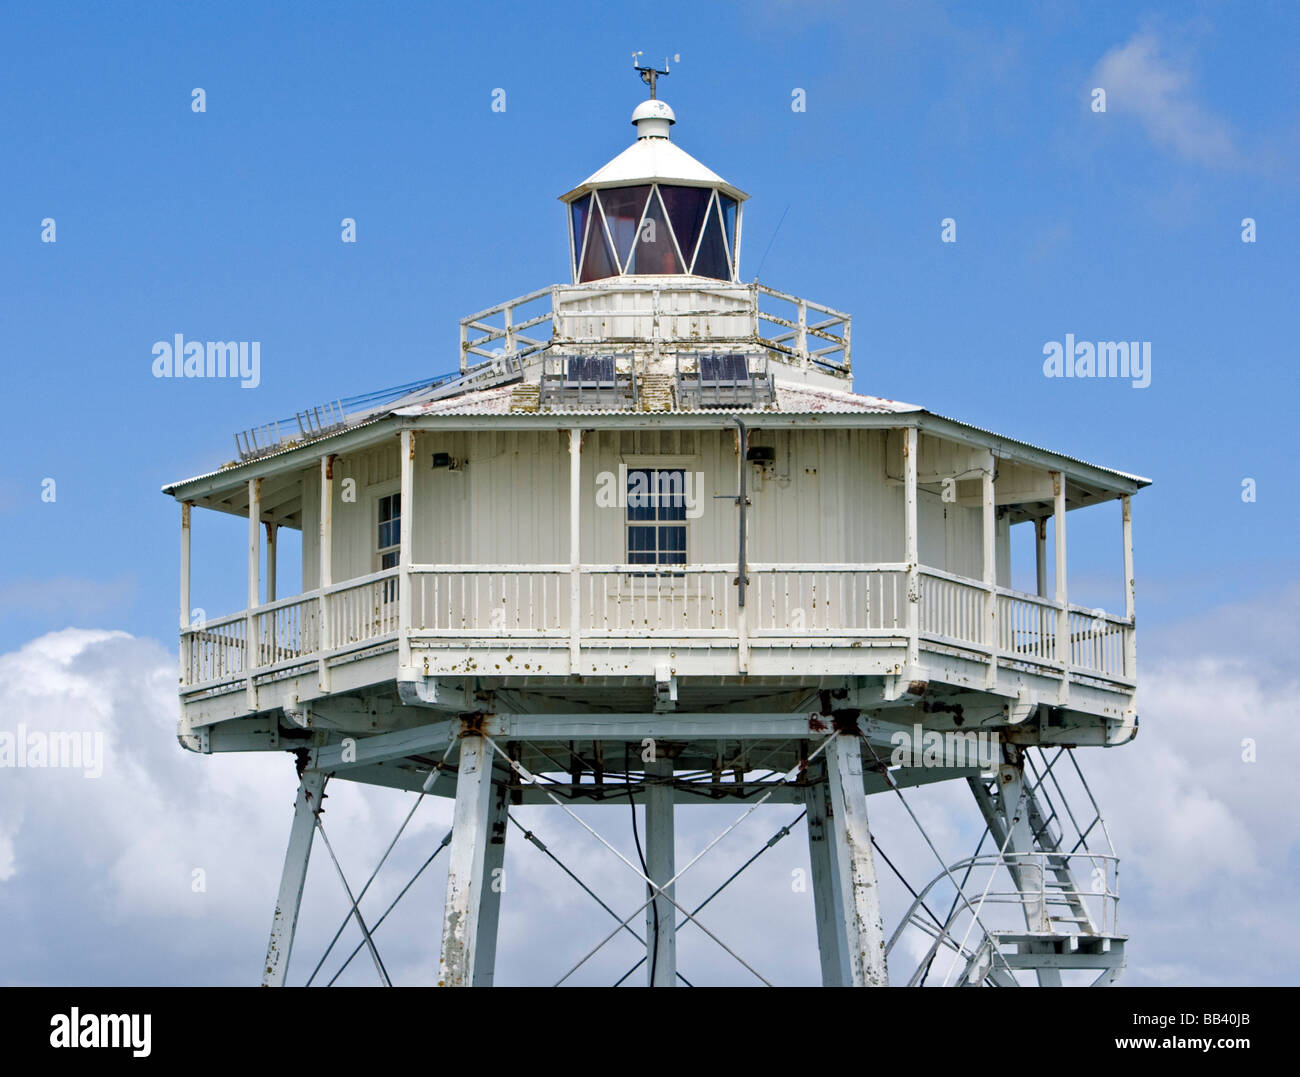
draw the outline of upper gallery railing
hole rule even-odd
[[[903,637],[915,631],[918,640],[1040,669],[1133,682],[1132,622],[1100,611],[1068,605],[921,566],[916,571],[915,623],[910,620],[909,575],[906,564],[751,564],[745,618],[739,617],[734,565],[583,565],[574,576],[567,565],[414,565],[410,567],[410,639],[424,641],[546,641],[546,645],[601,646],[603,641],[642,638],[680,640],[682,645],[789,639],[813,646],[854,637]],[[254,682],[255,678],[298,667],[325,664],[341,655],[398,639],[400,623],[399,569],[393,568],[182,629],[182,683],[187,689]]]
[[[754,343],[804,364],[848,377],[851,373],[851,316],[827,306],[756,283],[734,284],[695,277],[665,278],[616,278],[577,285],[556,285],[509,300],[466,317],[460,321],[461,368],[465,371],[481,361],[504,356],[521,359],[554,345],[597,344],[644,341],[670,347],[678,344],[697,349],[717,341]]]

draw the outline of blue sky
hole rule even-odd
[[[568,276],[563,214],[556,199],[632,141],[628,115],[645,91],[630,69],[631,51],[682,56],[661,91],[678,113],[675,141],[748,194],[741,273],[852,313],[856,387],[1156,480],[1134,503],[1143,656],[1214,651],[1216,607],[1265,608],[1298,579],[1293,445],[1300,146],[1300,8],[1288,3],[754,3],[664,3],[652,9],[595,4],[8,5],[0,47],[0,350],[9,387],[0,478],[0,652],[66,627],[119,630],[175,649],[179,509],[158,488],[231,459],[235,431],[313,404],[454,369],[459,317]],[[151,346],[173,336],[261,341],[261,386],[153,378]],[[1041,349],[1069,333],[1081,340],[1151,341],[1152,384],[1045,379]],[[1072,599],[1119,606],[1119,513],[1095,510],[1071,519]],[[236,519],[196,522],[195,602],[214,616],[242,606],[244,530]],[[1107,112],[1089,109],[1091,88],[1108,86]],[[341,218],[357,220],[358,243],[340,243]],[[941,220],[957,220],[957,243],[940,243]],[[1256,219],[1258,242],[1242,243],[1242,218]],[[57,243],[40,242],[45,217],[56,219]],[[207,112],[191,112],[192,88],[206,90]],[[1258,501],[1241,501],[1245,477],[1257,480]],[[42,479],[56,479],[57,501],[42,502]],[[793,89],[806,90],[807,111],[791,111]],[[506,111],[490,109],[495,88],[506,89]]]

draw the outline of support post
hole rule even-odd
[[[325,776],[318,770],[307,770],[301,776],[266,957],[262,985],[276,987],[284,986],[291,954],[315,828],[315,814],[320,808]]]
[[[473,982],[489,829],[492,786],[492,750],[486,739],[475,731],[464,728],[461,733],[452,837],[450,849],[438,986],[470,986]]]
[[[1072,663],[1072,647],[1069,635],[1069,623],[1066,556],[1066,478],[1062,472],[1052,472],[1054,499],[1055,578],[1055,601],[1057,606],[1056,627],[1057,658],[1061,665],[1061,683],[1058,702],[1063,705],[1069,701],[1070,671]]]
[[[1125,636],[1124,673],[1126,677],[1135,679],[1137,675],[1136,664],[1135,599],[1135,580],[1133,558],[1133,542],[1131,508],[1131,497],[1126,494],[1121,500],[1122,510],[1125,607],[1125,616],[1129,623],[1129,628]]]
[[[570,527],[569,559],[570,567],[570,671],[575,674],[579,672],[580,650],[581,588],[580,569],[581,538],[580,523],[581,449],[582,431],[576,427],[569,430],[569,456],[570,472],[569,493]]]
[[[508,789],[504,783],[493,787],[490,798],[487,841],[484,858],[484,881],[486,885],[481,895],[474,962],[473,985],[477,987],[490,987],[494,985],[494,976],[501,897],[506,888],[504,857],[508,825]]]
[[[334,455],[324,455],[320,461],[321,486],[318,542],[319,550],[319,627],[318,690],[323,694],[330,692],[330,674],[326,654],[332,645],[331,638],[327,589],[332,583],[332,550],[334,489],[333,476]]]
[[[246,664],[245,670],[247,706],[250,711],[257,710],[257,695],[253,671],[261,664],[261,645],[257,635],[257,619],[254,611],[260,601],[261,479],[250,479],[248,483],[248,531],[249,535],[248,552],[248,581],[245,632]]]
[[[645,765],[646,786],[645,803],[646,855],[649,880],[661,885],[675,876],[674,791],[671,782],[674,771],[672,760],[660,758]],[[676,984],[676,953],[675,940],[676,908],[668,898],[675,897],[675,886],[668,886],[663,893],[657,893],[646,909],[647,983],[649,987],[670,987]],[[647,898],[654,891],[647,890]]]
[[[989,650],[989,667],[986,679],[986,689],[996,688],[998,678],[999,630],[997,620],[996,525],[995,481],[996,459],[991,451],[986,460],[982,484],[983,566],[983,582],[986,590],[985,603],[985,643]]]
[[[180,593],[179,597],[180,657],[180,678],[182,685],[190,682],[189,656],[190,652],[191,604],[191,520],[192,502],[184,501],[181,507]]]
[[[268,604],[277,600],[277,558],[278,524],[267,520],[265,527],[267,550],[266,599]]]
[[[904,487],[905,511],[904,525],[905,539],[905,560],[907,567],[907,629],[908,635],[906,680],[915,679],[919,658],[919,611],[920,603],[919,580],[918,499],[918,433],[915,427],[905,429],[903,446],[905,477]]]
[[[1040,517],[1034,521],[1036,541],[1035,547],[1036,559],[1036,592],[1039,597],[1047,598],[1046,543],[1046,517]]]
[[[1029,806],[1022,765],[1003,764],[998,770],[1001,810],[1004,824],[1010,831],[1005,854],[1013,879],[1021,893],[1026,925],[1028,931],[1044,933],[1053,931],[1045,899],[1045,858],[1036,847],[1030,822]],[[1060,970],[1053,968],[1040,968],[1036,971],[1040,986],[1061,986]]]
[[[848,986],[888,986],[888,979],[880,900],[867,814],[860,740],[856,734],[840,733],[825,748],[831,807],[833,854],[836,858],[840,897],[844,915],[841,928],[844,934],[848,963]]]
[[[415,455],[415,431],[409,428],[401,430],[400,455],[401,459],[399,537],[398,615],[399,625],[399,669],[408,669],[411,664],[411,645],[410,638],[414,597],[411,590],[411,567],[413,560],[413,518],[414,512],[413,471]]]
[[[819,760],[810,765],[811,783],[806,794],[807,824],[815,916],[823,987],[845,987],[851,981],[844,929],[845,918],[833,838],[825,765]]]

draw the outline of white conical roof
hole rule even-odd
[[[657,101],[643,102],[633,114],[633,120],[642,134],[634,143],[572,190],[561,196],[561,200],[567,202],[592,189],[656,182],[689,186],[713,187],[742,202],[749,196],[732,185],[672,142],[667,136],[667,123],[675,122],[672,111],[665,103]],[[651,104],[659,106],[651,114],[646,106]]]

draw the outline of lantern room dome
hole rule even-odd
[[[560,199],[568,205],[573,282],[580,283],[631,275],[692,276],[737,281],[741,204],[749,197],[672,142],[668,130],[676,121],[672,107],[653,97],[637,106],[631,117],[638,134],[635,142]]]

